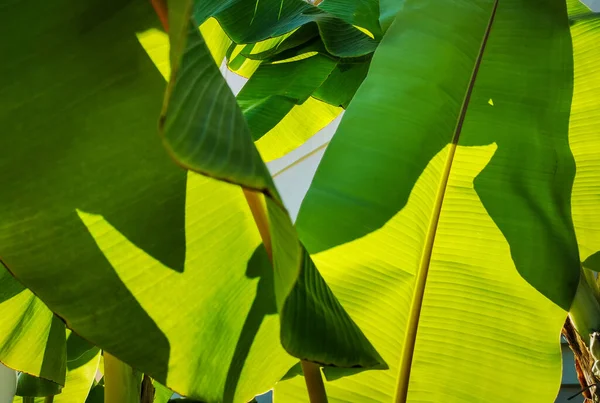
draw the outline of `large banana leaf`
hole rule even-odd
[[[311,97],[298,105],[295,98],[290,111],[281,119],[281,113],[275,116],[278,121],[270,120],[268,124],[274,126],[258,139],[256,145],[262,158],[267,162],[281,157],[302,144],[313,135],[326,126],[341,113],[342,109],[328,104],[342,104],[340,100],[349,100],[349,90],[358,86],[364,77],[358,77],[354,74],[338,74],[339,66],[336,66],[334,73],[325,82],[321,88],[315,91],[328,102],[326,103]],[[162,75],[167,79],[170,75],[168,36],[164,32],[157,30],[150,30],[138,34],[138,39]],[[222,62],[230,41],[216,20],[211,18],[200,26],[200,30],[207,39],[207,46],[218,65]],[[268,40],[254,45],[254,49],[269,48]],[[249,60],[257,63],[252,69],[250,77],[259,66],[261,61]],[[259,83],[258,88],[264,87],[264,83]],[[340,83],[338,79],[344,77],[344,82]],[[256,94],[249,97],[257,98]],[[345,67],[350,63],[344,63]]]
[[[169,158],[155,133],[166,82],[139,42],[161,27],[149,2],[87,1],[64,0],[41,3],[23,0],[4,5],[0,14],[3,41],[0,75],[11,78],[0,83],[0,149],[0,185],[4,191],[0,203],[0,255],[13,274],[71,326],[78,334],[182,394],[211,402],[247,401],[270,388],[296,361],[281,348],[272,287],[273,275],[250,212],[239,188],[182,171]]]
[[[406,0],[376,51],[366,79],[351,102],[334,139],[327,150],[300,211],[297,225],[302,240],[343,304],[390,366],[389,372],[370,371],[335,380],[344,373],[327,372],[330,402],[388,401],[485,402],[553,401],[561,382],[559,333],[578,281],[579,262],[569,203],[575,170],[568,140],[570,102],[573,92],[573,58],[565,1],[494,0],[444,1]],[[299,377],[279,383],[274,393],[277,402],[306,401]]]
[[[183,32],[171,31],[171,49],[181,50],[181,55],[172,54],[171,76],[161,119],[161,130],[167,150],[179,164],[188,169],[214,179],[239,185],[243,188],[274,268],[275,274],[273,283],[276,307],[280,315],[282,344],[289,353],[299,358],[327,365],[367,368],[385,366],[385,364],[330,291],[299,242],[294,229],[266,167],[259,155],[241,110],[213,61],[195,22],[191,21]],[[264,201],[254,192],[263,193]],[[169,25],[181,26],[180,22]]]

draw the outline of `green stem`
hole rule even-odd
[[[115,357],[104,351],[104,403],[140,403],[141,387],[141,374],[128,365],[122,362]]]
[[[316,364],[306,361],[301,361],[301,365],[305,380],[309,397],[310,403],[327,403],[328,401],[323,381],[321,374],[320,367]]]
[[[35,399],[34,397],[26,397],[24,396],[22,400],[23,400],[23,403],[34,403]]]
[[[51,395],[46,397],[45,398],[44,403],[53,403],[54,401],[54,396],[56,395]]]

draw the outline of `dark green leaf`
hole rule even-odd
[[[61,393],[62,386],[56,383],[24,373],[21,373],[18,378],[17,385],[16,396],[33,397],[39,397],[52,396]]]
[[[275,301],[277,309],[280,313],[282,344],[291,355],[324,364],[348,367],[381,367],[385,365],[359,329],[341,307],[317,271],[298,240],[289,216],[282,205],[269,173],[261,160],[251,139],[251,135],[241,112],[218,70],[210,58],[203,39],[193,23],[188,27],[188,42],[184,53],[181,58],[181,74],[171,81],[162,120],[161,131],[167,147],[178,163],[198,173],[237,184],[248,189],[260,190],[265,195],[273,253]],[[185,103],[185,99],[191,96],[195,103]],[[319,329],[316,333],[307,329]]]
[[[312,95],[314,97],[335,106],[341,106],[346,108],[366,76],[371,60],[368,59],[363,61],[359,61],[352,63],[338,63],[334,70],[327,79]]]
[[[337,63],[328,57],[317,54],[311,57],[295,62],[271,64],[262,64],[238,94],[237,101],[243,113],[251,132],[253,140],[257,140],[274,127],[286,115],[290,112],[294,105],[299,105],[305,102],[315,90],[324,82],[335,67]]]
[[[353,27],[351,23],[312,5],[302,0],[264,0],[260,1],[248,0],[229,0],[225,1],[211,0],[209,1],[196,1],[193,14],[196,22],[200,24],[210,17],[215,17],[232,40],[238,44],[258,42],[268,38],[282,35],[311,22],[317,22],[321,36],[325,45],[332,55],[343,57],[358,56],[374,52],[377,42],[361,31]]]
[[[366,29],[372,33],[377,38],[381,37],[381,28],[379,24],[379,0],[325,0],[318,6],[332,15],[352,24]]]

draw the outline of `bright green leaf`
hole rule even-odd
[[[390,366],[390,371],[368,371],[339,379],[340,371],[325,370],[331,380],[326,385],[331,401],[469,402],[484,399],[489,402],[553,401],[560,384],[561,371],[559,333],[578,281],[579,266],[569,200],[575,170],[567,139],[573,75],[571,40],[564,2],[520,0],[494,1],[407,0],[375,53],[367,78],[353,99],[323,159],[296,222],[302,239],[340,300]],[[307,401],[298,377],[277,384],[275,394],[277,402]]]
[[[279,158],[303,144],[312,136],[330,123],[342,112],[342,108],[332,106],[311,97],[301,105],[295,105],[292,109],[276,126],[255,142],[257,148],[263,160],[266,162]]]
[[[61,384],[65,382],[66,361],[65,344],[66,338],[64,324],[30,291],[23,286],[0,264],[0,317],[4,319],[0,323],[0,361],[8,367]]]
[[[244,402],[272,387],[296,360],[286,354],[279,342],[279,320],[275,314],[270,265],[261,259],[259,235],[240,188],[184,172],[171,161],[155,132],[166,82],[140,42],[139,34],[161,27],[149,2],[87,1],[61,0],[32,7],[21,1],[4,6],[0,22],[12,40],[4,43],[0,74],[20,79],[0,83],[0,121],[3,128],[0,145],[6,152],[0,163],[0,184],[4,190],[0,205],[0,255],[15,275],[81,336],[180,393],[211,401]],[[44,350],[31,349],[34,364],[39,371]],[[7,301],[30,304],[26,292]]]
[[[187,168],[210,177],[234,183],[246,188],[262,192],[265,197],[273,254],[275,299],[281,322],[281,342],[288,352],[297,357],[323,364],[345,367],[381,367],[385,365],[362,333],[344,311],[320,276],[298,240],[290,219],[282,204],[271,178],[251,139],[250,131],[236,102],[214,63],[210,59],[202,37],[194,28],[193,22],[188,29],[188,44],[181,58],[173,63],[181,63],[181,73],[170,82],[161,123],[161,130],[166,145],[170,153],[178,163]],[[259,209],[264,212],[264,207],[254,206],[255,210]],[[195,103],[184,102],[191,97]]]
[[[153,403],[167,403],[169,399],[173,396],[173,391],[161,384],[157,382],[153,382],[153,384],[155,388],[155,394]]]
[[[328,77],[336,66],[336,62],[325,56],[316,55],[300,61],[291,63],[269,64],[262,64],[245,85],[237,97],[237,101],[243,113],[255,142],[272,129],[291,111],[294,106],[303,104],[310,96]]]

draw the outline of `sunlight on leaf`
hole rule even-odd
[[[519,275],[512,260],[508,243],[486,211],[474,189],[473,180],[486,166],[496,151],[496,144],[485,146],[457,147],[453,173],[450,177],[438,228],[421,312],[410,380],[409,401],[475,401],[484,395],[489,402],[507,402],[519,395],[519,400],[552,401],[560,383],[561,358],[558,337],[565,312],[543,296]],[[446,146],[429,163],[412,190],[407,205],[381,228],[363,237],[316,254],[313,259],[340,300],[390,366],[390,371],[370,371],[328,382],[327,387],[330,398],[335,401],[392,401],[395,392],[404,337],[415,281],[415,269],[420,262],[424,240],[429,229],[430,215],[434,201],[431,190],[436,186],[450,146]],[[275,389],[276,402],[306,402],[302,377],[279,383]],[[448,395],[431,395],[431,361],[436,363],[435,381],[445,386],[438,390],[461,389],[463,394],[451,400]],[[466,227],[457,226],[458,216],[467,211],[474,225]],[[493,368],[503,368],[501,374]],[[490,374],[502,376],[490,378]]]

